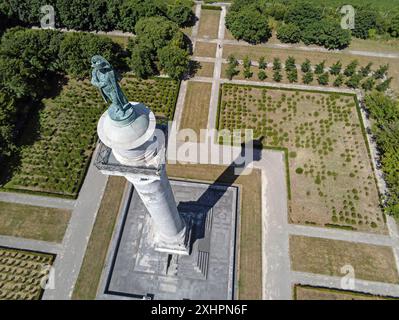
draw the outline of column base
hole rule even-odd
[[[190,255],[191,249],[192,225],[193,223],[192,218],[189,214],[180,213],[181,216],[185,223],[185,227],[181,235],[174,240],[165,239],[156,232],[154,234],[154,249],[159,252],[182,255]]]

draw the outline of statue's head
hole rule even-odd
[[[111,66],[109,62],[106,59],[99,55],[94,55],[91,60],[92,66],[93,68],[100,69],[107,68],[111,68]]]

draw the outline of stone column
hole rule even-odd
[[[155,234],[155,247],[159,251],[181,254],[188,254],[189,231],[184,220],[179,213],[170,183],[166,173],[164,161],[164,146],[155,135],[156,120],[154,114],[144,105],[140,103],[130,103],[134,106],[135,118],[131,123],[122,125],[109,117],[108,112],[103,113],[98,125],[98,134],[102,142],[112,150],[113,154],[122,166],[134,168],[134,173],[128,172],[122,173],[128,181],[132,183],[151,216]],[[148,176],[143,172],[149,168],[158,169],[158,175]]]

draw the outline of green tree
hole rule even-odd
[[[392,37],[399,37],[399,10],[397,10],[393,15],[391,18],[390,23],[389,21],[388,31]]]
[[[352,34],[356,37],[359,38],[364,39],[368,38],[370,29],[375,29],[377,25],[376,23],[377,21],[377,14],[375,10],[364,7],[361,7],[356,9],[355,22],[355,29],[352,30]]]
[[[385,65],[378,66],[380,67],[374,72],[374,78],[378,80],[379,79],[383,79],[386,75],[390,65],[386,64]]]
[[[342,29],[338,23],[330,19],[323,19],[325,20],[314,22],[305,26],[301,34],[301,39],[307,46],[312,44],[316,45],[323,46],[328,49],[341,49],[346,47],[350,44],[351,40],[351,35],[349,31]]]
[[[357,73],[355,73],[346,81],[346,85],[351,88],[355,88],[354,89],[359,87],[360,82],[362,78],[362,76]]]
[[[296,71],[296,62],[294,57],[290,56],[289,56],[285,62],[285,67],[286,71],[290,71],[295,69]]]
[[[14,117],[16,113],[16,107],[15,102],[10,96],[5,93],[0,91],[0,159],[6,156],[10,156],[15,149],[14,136],[13,134],[15,126],[15,121]]]
[[[339,74],[334,81],[333,85],[336,87],[340,87],[343,84],[344,80],[344,76],[341,74]]]
[[[14,28],[9,30],[2,36],[0,51],[0,87],[11,95],[17,98],[28,97],[35,99],[40,97],[50,89],[49,79],[59,70],[59,64],[58,53],[63,36],[60,32],[45,30],[32,30],[20,28]]]
[[[292,69],[287,72],[287,79],[288,79],[290,83],[293,83],[298,81],[298,73],[297,69]]]
[[[259,62],[259,69],[263,69],[263,70],[267,68],[267,62],[265,58],[266,57],[261,56],[263,57],[260,57]]]
[[[301,65],[301,70],[303,73],[307,73],[307,72],[311,71],[311,63],[309,59],[306,59]]]
[[[371,70],[371,66],[374,64],[371,62],[369,63],[365,66],[360,68],[360,73],[363,77],[367,77],[370,74]]]
[[[320,74],[317,79],[319,84],[325,86],[323,85],[328,85],[329,81],[329,73],[327,72]]]
[[[60,46],[59,56],[63,70],[70,75],[81,79],[90,75],[91,65],[91,57],[97,54],[101,55],[105,58],[116,68],[122,66],[121,57],[122,48],[110,39],[105,37],[99,37],[96,35],[88,33],[67,33]]]
[[[370,91],[374,88],[375,84],[375,79],[371,77],[368,78],[364,80],[366,81],[363,81],[362,85],[361,85],[364,90],[366,91]]]
[[[303,76],[303,83],[305,84],[309,84],[314,81],[312,80],[314,79],[313,74],[311,70],[307,71]]]
[[[192,10],[189,6],[182,4],[175,4],[177,5],[172,5],[168,6],[167,13],[168,18],[179,25],[180,26],[186,26],[190,24],[193,20],[195,16]]]
[[[252,44],[255,44],[267,41],[272,35],[270,26],[269,28],[268,18],[266,15],[261,13],[257,10],[249,6],[247,6],[238,11],[234,11],[230,10],[226,17],[226,26],[231,32],[236,39],[246,41]]]
[[[337,61],[337,62],[333,64],[330,68],[330,74],[333,75],[339,75],[342,69],[342,65],[341,61]]]
[[[319,75],[324,73],[325,65],[325,60],[323,60],[323,61],[316,65],[314,73]]]
[[[248,56],[245,56],[243,61],[244,73],[244,77],[247,79],[252,77],[253,73],[251,71],[251,67],[252,63]]]
[[[145,79],[156,74],[158,72],[154,62],[156,59],[150,49],[144,46],[138,44],[134,44],[131,49],[131,55],[128,61],[129,66],[134,73],[137,77]]]
[[[137,23],[141,18],[145,18],[164,15],[165,9],[165,4],[160,1],[152,0],[124,0],[120,8],[120,20],[118,26],[124,31],[130,32],[134,32]]]
[[[376,86],[376,90],[380,92],[384,92],[388,90],[392,81],[393,78],[391,77],[389,78],[388,78]]]
[[[280,24],[277,28],[277,37],[281,42],[286,43],[297,43],[299,42],[301,38],[301,34],[300,29],[298,26],[291,23],[287,24]]]
[[[245,78],[248,79],[252,77],[253,75],[253,73],[250,68],[245,68],[243,72]]]
[[[160,49],[159,48],[158,56],[161,68],[172,78],[175,79],[181,79],[188,70],[190,61],[188,52],[172,43],[170,44]]]
[[[252,63],[248,56],[245,56],[243,60],[243,64],[244,68],[250,68],[252,64]]]
[[[265,71],[264,70],[260,70],[258,73],[258,79],[262,81],[265,81],[263,80],[267,79],[267,75]]]
[[[280,82],[282,79],[282,75],[280,71],[281,70],[275,70],[273,74],[273,80],[277,82]]]
[[[322,8],[314,3],[300,2],[295,2],[288,6],[284,19],[285,23],[291,23],[297,26],[302,30],[307,26],[313,23],[322,20],[323,16]]]
[[[350,77],[355,74],[357,68],[359,63],[358,62],[357,60],[353,60],[350,64],[348,64],[344,71],[344,75],[348,77]]]
[[[372,130],[373,134],[376,138],[378,148],[380,157],[380,164],[384,173],[384,179],[387,185],[388,190],[384,197],[384,205],[386,213],[399,217],[399,173],[398,169],[399,157],[399,151],[396,146],[399,139],[399,102],[388,97],[382,92],[374,92],[366,96],[365,101],[365,106],[373,123]]]
[[[280,71],[281,69],[281,61],[280,59],[276,57],[276,58],[273,59],[273,70],[276,71]]]
[[[236,68],[239,64],[237,60],[234,55],[232,55],[232,54],[228,56],[228,66],[226,72],[227,76],[229,80],[232,80],[233,77],[239,73],[239,72]]]
[[[155,52],[159,49],[167,45],[170,41],[174,40],[178,41],[182,45],[183,38],[179,39],[182,35],[177,25],[173,22],[168,20],[165,17],[157,16],[155,17],[143,18],[138,21],[135,27],[136,41],[141,45],[145,46]]]

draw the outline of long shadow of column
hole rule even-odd
[[[246,148],[245,143],[241,144],[241,149],[240,154],[222,173],[207,189],[198,199],[197,201],[185,202],[180,202],[178,206],[179,211],[185,211],[185,207],[196,207],[199,211],[201,208],[213,208],[228,190],[233,185],[240,175],[237,171],[239,172],[245,169],[245,162],[241,166],[240,161],[250,154],[252,157],[253,161],[257,161],[261,160],[261,155],[263,147],[262,141],[263,137],[256,140],[253,140],[253,148]],[[201,222],[197,220],[197,227],[193,235],[192,242],[201,239],[205,236],[205,231],[204,226],[200,226]],[[198,214],[198,219],[201,220],[205,218],[207,213],[205,212]],[[253,162],[247,163],[247,165],[252,163]],[[208,209],[205,210],[208,212]]]

